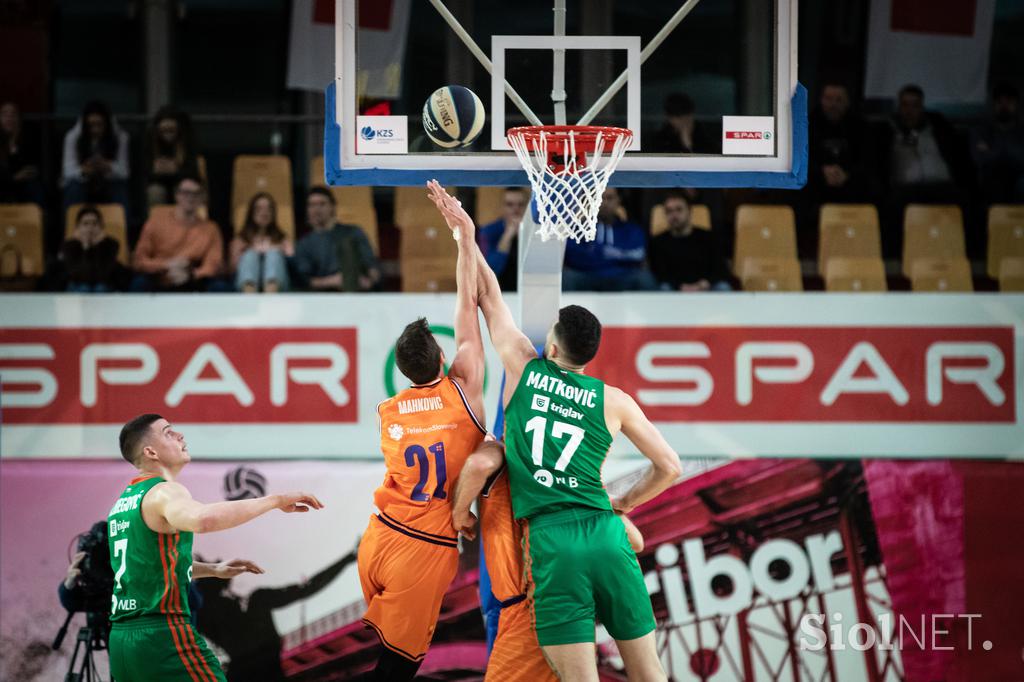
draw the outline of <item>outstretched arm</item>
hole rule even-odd
[[[252,499],[204,504],[195,500],[184,486],[176,482],[164,482],[155,486],[143,499],[143,515],[148,526],[158,532],[188,531],[202,533],[224,530],[241,525],[273,509],[279,509],[287,513],[296,512],[306,512],[312,509],[320,509],[324,506],[315,496],[301,492],[273,495]]]
[[[459,475],[452,504],[452,525],[456,531],[471,540],[475,537],[476,518],[470,510],[472,503],[480,495],[489,479],[500,469],[504,462],[504,448],[502,444],[492,439],[482,443],[466,461]]]
[[[638,506],[654,498],[669,487],[678,479],[682,472],[678,456],[654,425],[649,421],[632,397],[617,388],[606,386],[606,403],[611,402],[610,407],[620,423],[622,432],[652,464],[641,479],[623,495],[611,500],[613,508],[618,512],[628,513]]]
[[[264,574],[264,570],[253,562],[241,559],[214,563],[193,561],[193,579],[208,577],[214,577],[224,579],[229,579],[246,572],[256,574]]]

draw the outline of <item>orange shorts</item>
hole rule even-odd
[[[499,621],[498,633],[487,666],[485,682],[558,682],[558,678],[543,655],[538,643],[528,599],[502,609]]]
[[[358,570],[364,597],[368,606],[362,622],[375,630],[385,647],[413,661],[422,660],[431,642],[443,597],[457,572],[459,556],[457,547],[433,543],[411,537],[387,526],[376,517],[371,517],[369,525],[361,540],[358,552]]]

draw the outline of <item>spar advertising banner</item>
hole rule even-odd
[[[1004,294],[760,295],[647,295],[564,296],[593,310],[606,326],[601,351],[588,370],[631,393],[682,456],[922,457],[1024,457],[1024,350],[1024,297]],[[216,458],[364,458],[376,452],[375,405],[405,385],[394,364],[393,343],[407,321],[427,316],[449,356],[454,353],[451,295],[296,296],[283,297],[176,296],[12,296],[0,297],[0,402],[3,424],[0,452],[4,457],[114,457],[118,426],[141,411],[157,411],[189,431],[194,453]],[[488,343],[487,407],[496,406],[502,370]],[[632,455],[628,442],[618,439],[613,454]]]

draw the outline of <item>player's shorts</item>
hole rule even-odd
[[[459,556],[456,541],[445,538],[423,538],[410,535],[402,526],[389,527],[378,517],[371,517],[369,525],[360,542],[358,557],[359,578],[368,607],[362,622],[374,630],[385,647],[413,661],[422,660],[431,642],[444,594],[457,573]]]
[[[187,618],[179,615],[147,615],[125,621],[115,621],[109,636],[109,654],[111,678],[117,682],[226,682],[226,678],[216,657],[209,648],[202,636],[196,632]]]
[[[595,509],[573,508],[536,516],[530,519],[527,528],[527,569],[534,587],[534,614],[538,641],[543,646],[595,641],[595,616],[615,640],[627,640],[639,638],[654,630],[655,622],[651,603],[637,558],[628,541],[624,525],[613,512]]]
[[[534,628],[530,602],[524,600],[501,609],[497,636],[487,664],[485,682],[558,682],[558,678],[546,660],[539,646]]]

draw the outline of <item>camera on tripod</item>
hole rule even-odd
[[[64,623],[59,630],[51,648],[55,650],[60,648],[73,615],[80,612],[86,613],[86,625],[79,630],[69,670],[65,678],[66,682],[77,682],[97,679],[95,668],[92,658],[93,651],[106,649],[110,628],[109,617],[113,595],[114,577],[110,559],[106,521],[99,521],[75,539],[77,563],[69,559],[69,577],[61,585],[59,591],[61,603],[68,613]],[[72,571],[78,571],[72,582]]]

